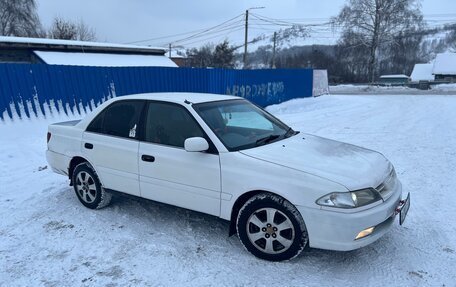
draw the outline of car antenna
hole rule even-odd
[[[193,103],[187,100],[187,99],[183,102],[186,104],[193,104]]]

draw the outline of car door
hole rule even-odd
[[[106,188],[138,196],[140,195],[138,165],[138,155],[139,143],[137,131],[139,128],[139,121],[145,102],[137,100],[123,100],[115,102],[103,110],[91,123],[83,134],[82,147],[82,154],[94,167],[105,189]]]
[[[221,193],[219,156],[212,144],[210,150],[206,152],[187,152],[184,148],[184,140],[191,137],[203,137],[208,139],[203,131],[196,121],[186,108],[178,104],[150,101],[145,110],[144,138],[139,145],[139,168],[141,196],[153,200],[218,216],[220,212],[220,193]]]

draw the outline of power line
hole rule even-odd
[[[128,43],[129,44],[141,43],[159,40],[164,39],[171,38],[184,35],[192,34],[192,35],[179,39],[170,42],[176,43],[177,42],[181,42],[185,40],[194,38],[204,34],[218,28],[222,27],[239,18],[243,16],[244,15],[243,13],[212,27],[200,29],[188,32],[158,37],[148,39],[140,40]]]
[[[340,25],[335,25],[330,22],[331,18],[273,18],[254,13],[249,13],[252,17],[250,25],[253,30],[261,30],[270,33],[276,31],[273,27],[280,28],[289,28],[296,26],[307,28],[310,34],[319,34],[317,35],[310,35],[310,38],[321,39],[335,39],[340,38],[337,31],[344,27]],[[166,46],[170,43],[185,46],[203,42],[209,40],[227,36],[242,29],[244,13],[242,13],[217,25],[208,28],[204,28],[191,31],[152,38],[127,43],[130,44],[142,43],[154,41],[170,39],[170,41],[162,42],[162,46]],[[428,27],[432,29],[438,29],[445,26],[454,24],[454,19],[456,13],[449,13],[445,14],[428,14],[424,15],[425,20],[428,24]],[[263,33],[258,38],[263,38],[264,41],[267,38]],[[320,35],[323,33],[333,34],[331,35]],[[175,39],[180,36],[186,36],[181,38]],[[254,42],[258,42],[257,38]]]
[[[239,22],[236,22],[224,27],[220,27],[217,29],[213,31],[205,30],[203,34],[203,32],[199,33],[180,39],[172,41],[174,44],[183,42],[197,38],[204,37],[215,33],[219,33],[225,31],[242,26],[242,21],[237,21]]]
[[[187,46],[197,43],[204,42],[206,42],[205,41],[217,38],[225,37],[230,34],[234,32],[240,31],[243,30],[243,27],[239,27],[239,28],[232,30],[227,33],[225,33],[221,35],[217,35],[206,38],[205,38],[191,42],[187,42],[182,45]]]
[[[153,38],[142,40],[130,42],[123,43],[126,44],[135,44],[140,43],[153,41],[163,39],[175,37],[185,35],[195,33],[203,30],[205,29],[199,29],[197,30],[191,31],[183,33],[174,34],[172,35],[164,36]]]
[[[192,40],[197,39],[201,39],[196,41],[194,41],[190,43],[195,43],[204,41],[204,39],[210,39],[220,37],[224,35],[231,34],[234,30],[238,30],[244,25],[240,24],[237,24],[239,25],[232,26],[217,30],[218,31],[213,31],[209,33],[204,34],[197,37],[190,38],[183,41],[174,41],[173,44],[176,45],[188,45]],[[212,36],[208,38],[203,38],[208,36],[211,35],[213,35]],[[166,45],[168,43],[162,43],[164,44],[160,46]]]

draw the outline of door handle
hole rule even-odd
[[[153,162],[155,161],[155,157],[154,156],[146,155],[142,155],[141,157],[142,161],[149,162]]]
[[[86,149],[93,149],[93,144],[89,143],[85,143],[84,146]]]

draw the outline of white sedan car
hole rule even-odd
[[[241,98],[221,95],[188,93],[160,93],[118,97],[107,101],[82,120],[49,125],[47,159],[54,171],[68,176],[78,198],[85,207],[96,209],[109,205],[112,193],[124,193],[217,216],[230,222],[230,235],[237,233],[246,249],[259,258],[274,261],[288,260],[296,256],[307,246],[324,249],[345,251],[362,247],[375,241],[389,230],[398,214],[402,225],[410,205],[409,195],[402,200],[402,188],[391,163],[380,153],[352,145],[298,132],[294,130],[264,110]]]

